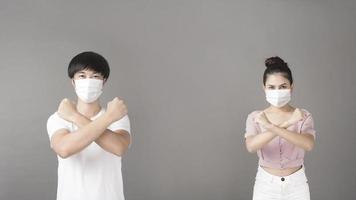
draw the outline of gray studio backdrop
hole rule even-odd
[[[253,182],[257,166],[257,157],[245,150],[243,137],[246,117],[249,112],[267,106],[261,86],[264,58],[278,54],[289,63],[293,71],[296,86],[292,104],[309,110],[314,115],[317,132],[317,143],[314,150],[307,154],[306,165],[313,200],[355,199],[356,105],[356,66],[356,2],[344,0],[336,1],[307,0],[185,1],[150,1],[146,0],[108,1],[12,1],[1,0],[0,5],[0,66],[0,85],[1,89],[0,108],[0,200],[55,200],[57,179],[57,162],[55,154],[51,151],[46,130],[46,120],[56,109],[61,99],[67,97],[74,99],[75,95],[66,74],[66,67],[71,57],[82,51],[93,50],[105,56],[111,65],[112,72],[102,98],[103,105],[117,95],[127,101],[132,124],[133,145],[123,160],[124,187],[127,200],[238,200],[251,199]]]

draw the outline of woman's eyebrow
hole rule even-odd
[[[279,86],[282,86],[287,85],[287,83],[284,83]]]

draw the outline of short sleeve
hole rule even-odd
[[[256,135],[258,134],[258,132],[255,121],[254,120],[256,112],[252,112],[254,113],[250,113],[247,118],[246,122],[245,137],[245,138],[249,136]]]
[[[47,132],[49,136],[50,140],[51,138],[55,132],[61,129],[65,129],[70,130],[70,128],[68,122],[63,119],[59,117],[57,113],[54,113],[48,118],[47,123]]]
[[[303,122],[301,126],[301,133],[306,134],[304,133],[308,133],[314,136],[315,139],[316,135],[315,134],[316,132],[314,128],[314,123],[313,119],[311,115],[309,115]]]
[[[116,121],[109,126],[108,129],[112,131],[116,131],[122,129],[120,130],[124,130],[127,131],[130,135],[131,130],[130,129],[130,121],[128,115],[125,115],[124,117],[117,121]]]

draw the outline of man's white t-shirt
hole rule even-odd
[[[121,158],[113,154],[106,151],[94,142],[93,141],[90,145],[78,153],[64,159],[58,156],[58,177],[57,200],[124,200],[123,186],[121,168]],[[78,128],[72,123],[60,118],[57,112],[50,116],[47,122],[47,129],[50,140],[55,132],[60,129],[66,129],[71,133]],[[121,119],[111,124],[108,128],[109,130],[114,131],[121,129],[130,133],[130,122],[127,115]],[[105,112],[103,108],[98,114],[90,120],[94,120]]]

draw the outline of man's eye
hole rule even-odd
[[[102,79],[104,78],[100,75],[94,75],[93,78],[98,79]]]

